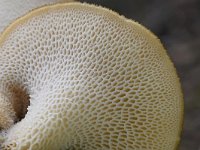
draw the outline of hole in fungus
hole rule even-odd
[[[25,116],[28,110],[29,109],[27,109],[30,104],[30,98],[27,90],[24,88],[18,85],[11,85],[13,86],[9,86],[9,90],[12,94],[11,102],[17,118],[17,120],[15,120],[15,123],[21,121]]]

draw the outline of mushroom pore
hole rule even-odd
[[[58,4],[44,7],[37,9],[18,19],[5,30],[0,37],[0,122],[1,128],[4,128],[1,135],[4,139],[1,145],[3,150],[13,149],[14,150],[55,150],[60,149],[105,150],[131,150],[135,149],[140,150],[171,150],[176,148],[180,139],[180,134],[182,122],[183,106],[183,98],[179,81],[174,67],[165,50],[159,40],[149,31],[139,24],[105,8],[99,7],[93,5],[77,3],[70,3],[68,4]],[[13,125],[13,123],[21,119],[21,120]]]

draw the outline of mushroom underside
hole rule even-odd
[[[175,149],[179,141],[182,121],[183,105],[183,100],[179,80],[174,67],[165,50],[159,40],[149,31],[140,25],[117,14],[107,9],[88,4],[74,3],[68,4],[60,4],[43,7],[33,11],[17,20],[6,29],[0,37],[0,94],[6,97],[5,100],[11,108],[6,106],[7,110],[6,114],[16,112],[14,118],[18,118],[19,122],[12,126],[7,130],[5,135],[0,134],[5,138],[1,146],[5,150],[11,149],[13,150],[18,149],[22,150],[29,149],[35,150],[40,149],[81,149],[85,150],[104,149],[111,149],[164,150]],[[2,102],[0,98],[0,108],[4,108]]]

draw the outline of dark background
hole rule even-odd
[[[181,80],[184,93],[185,105],[184,125],[182,137],[180,146],[180,150],[200,150],[200,0],[84,0],[81,1],[100,5],[112,9],[120,14],[137,21],[149,29],[157,35],[161,40],[168,52],[176,66],[179,76]]]

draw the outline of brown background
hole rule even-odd
[[[122,15],[126,16],[127,18],[131,18],[142,24],[155,33],[161,40],[175,64],[179,75],[181,79],[185,98],[185,116],[183,133],[181,142],[180,146],[180,150],[200,150],[200,0],[84,0],[87,2],[96,4],[101,5],[116,11]]]

